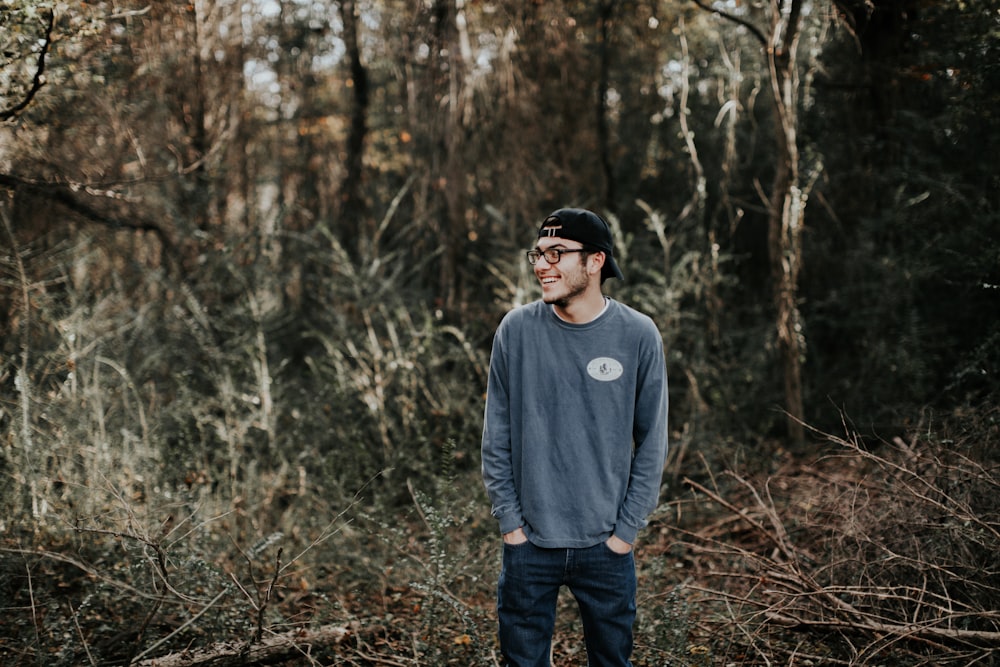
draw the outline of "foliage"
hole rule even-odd
[[[997,332],[999,176],[988,167],[997,149],[997,13],[986,0],[892,15],[903,3],[874,2],[869,21],[835,22],[830,6],[811,6],[800,45],[799,150],[809,192],[800,290],[807,421],[818,430],[812,452],[775,439],[784,420],[766,231],[767,188],[777,167],[766,53],[748,31],[686,2],[381,2],[349,3],[11,2],[0,16],[0,112],[0,194],[0,596],[16,619],[0,637],[4,662],[83,664],[151,656],[217,639],[292,638],[333,626],[344,641],[300,660],[357,664],[383,650],[406,664],[489,663],[495,651],[490,630],[494,545],[477,456],[491,334],[504,311],[535,298],[537,287],[521,255],[540,216],[559,205],[589,205],[610,219],[627,282],[608,285],[609,294],[651,315],[663,332],[671,382],[671,449],[663,511],[649,533],[636,665],[748,660],[793,646],[789,617],[813,640],[820,605],[833,604],[836,660],[861,663],[852,646],[917,664],[938,655],[895,634],[873,644],[871,620],[892,629],[915,614],[931,629],[944,602],[979,610],[996,585],[969,572],[988,569],[994,473],[991,450],[1000,342]],[[693,528],[671,510],[701,507],[682,498],[685,476],[719,505]],[[931,437],[920,416],[943,412],[982,435]],[[846,414],[887,443],[828,436]],[[747,592],[762,569],[781,575],[765,598]],[[683,523],[697,545],[671,544],[667,515]],[[577,628],[562,624],[556,650],[571,655]],[[993,633],[989,614],[953,627]],[[776,562],[770,553],[785,533],[794,549]],[[744,606],[715,607],[698,592],[706,591]],[[711,588],[712,566],[739,575]],[[917,528],[926,539],[917,546],[901,539]],[[705,635],[729,620],[736,633]],[[786,482],[788,500],[765,496]],[[812,458],[832,446],[838,458]]]
[[[981,3],[965,3],[956,19],[935,5],[919,12],[920,20],[860,36],[865,46],[863,67],[844,68],[838,57],[856,53],[856,42],[842,42],[823,59],[829,72],[828,83],[818,83],[831,104],[813,108],[808,121],[813,133],[844,136],[843,150],[826,152],[827,208],[810,229],[816,251],[810,254],[804,311],[810,332],[812,376],[829,380],[817,386],[835,405],[882,427],[899,423],[928,401],[943,407],[977,402],[996,391],[997,340],[994,336],[998,270],[996,246],[997,175],[983,168],[998,139],[993,111],[996,99],[994,52],[997,17]]]

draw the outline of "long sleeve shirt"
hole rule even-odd
[[[522,527],[530,540],[539,547],[580,548],[596,545],[614,534],[631,544],[658,502],[662,472],[667,450],[668,392],[662,339],[652,319],[611,299],[603,315],[583,325],[562,321],[548,304],[539,301],[511,310],[503,319],[494,337],[487,391],[482,448],[482,475],[501,534]]]

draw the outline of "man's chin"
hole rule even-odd
[[[552,305],[561,308],[566,308],[569,304],[569,298],[565,297],[549,296],[543,296],[543,302],[549,305]]]

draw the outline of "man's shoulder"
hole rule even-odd
[[[526,304],[516,306],[507,312],[502,319],[500,327],[522,326],[527,322],[537,319],[544,314],[546,306],[540,299]]]
[[[611,303],[616,310],[617,316],[625,320],[629,330],[648,330],[658,333],[658,328],[653,319],[644,313],[628,305],[612,299]]]

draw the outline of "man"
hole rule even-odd
[[[558,592],[566,584],[579,605],[590,667],[630,667],[636,606],[636,578],[632,547],[648,515],[656,507],[667,446],[667,384],[662,339],[652,319],[602,294],[603,280],[623,277],[614,257],[610,226],[592,211],[560,208],[541,223],[535,248],[527,253],[542,290],[542,299],[509,312],[496,330],[491,357],[482,445],[483,478],[503,539],[503,558],[497,593],[500,649],[509,667],[543,667],[549,664]]]

